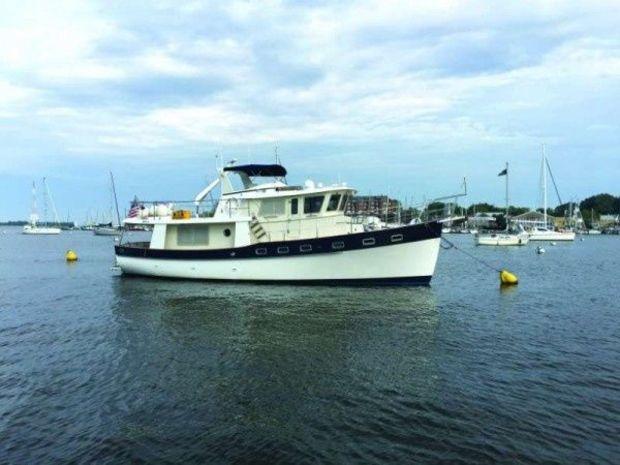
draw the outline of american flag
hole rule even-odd
[[[136,202],[132,202],[132,205],[127,215],[128,218],[133,218],[137,217],[142,209],[144,208],[142,204]]]

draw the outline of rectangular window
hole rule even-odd
[[[342,196],[342,200],[339,207],[339,210],[344,211],[346,207],[346,205],[348,201],[349,196],[345,194],[345,195]]]
[[[291,215],[297,215],[298,213],[298,199],[296,198],[292,199],[291,200]]]
[[[208,225],[179,225],[177,228],[177,246],[205,246],[209,244]]]
[[[259,216],[265,217],[274,216],[279,216],[285,214],[285,199],[262,199],[260,205],[259,212]]]
[[[324,198],[324,196],[313,196],[309,197],[304,197],[304,213],[307,214],[319,213],[321,210]]]
[[[334,211],[338,209],[339,204],[341,196],[341,194],[332,194],[330,197],[327,208],[327,211]]]

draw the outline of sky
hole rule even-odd
[[[504,202],[504,180],[496,175],[510,163],[511,203],[534,207],[539,203],[540,153],[544,143],[563,201],[578,200],[601,191],[620,195],[620,5],[619,1],[481,1],[433,0],[333,2],[235,1],[3,1],[0,9],[0,219],[25,219],[30,211],[32,181],[45,177],[61,216],[83,222],[87,213],[110,211],[109,170],[114,173],[122,209],[135,194],[142,199],[190,199],[215,176],[216,158],[273,163],[275,146],[293,184],[309,178],[326,183],[345,181],[363,194],[388,194],[414,204],[460,191],[463,177],[467,178],[469,196],[461,203]]]

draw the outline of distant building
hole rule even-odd
[[[612,226],[620,224],[620,215],[606,214],[602,215],[600,215],[599,222],[599,227],[603,228]]]
[[[356,196],[352,198],[347,209],[348,212],[353,214],[368,215],[383,217],[389,213],[393,213],[399,209],[400,203],[398,200],[392,199],[385,195],[377,195],[375,196]]]
[[[492,228],[496,226],[496,216],[502,215],[504,213],[496,212],[486,212],[480,213],[480,212],[472,216],[468,216],[467,223],[470,228]]]
[[[542,212],[536,211],[531,211],[515,216],[511,218],[511,224],[520,225],[525,229],[532,229],[537,227],[553,229],[555,227],[561,227],[562,218],[557,218],[548,214],[547,215],[547,222],[545,225],[544,215]]]

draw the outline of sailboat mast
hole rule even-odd
[[[506,221],[508,221],[509,211],[509,165],[507,161],[506,163],[506,190],[505,194],[506,208],[506,212],[505,217],[506,215]]]
[[[117,219],[117,223],[120,228],[121,225],[120,215],[119,212],[118,203],[114,180],[112,172],[110,170],[110,175],[112,190],[114,198],[116,214]]]
[[[542,177],[543,199],[543,205],[544,223],[544,227],[547,228],[548,221],[547,214],[547,182],[546,163],[546,159],[545,146],[543,143],[542,148]]]
[[[37,210],[36,195],[36,185],[34,180],[32,183],[32,208],[30,218],[30,223],[34,226],[36,225],[36,221],[38,220]]]
[[[46,181],[46,178],[44,176],[43,180],[46,198],[49,198],[54,216],[54,220],[56,225],[60,225],[60,221],[56,207],[50,191]],[[47,222],[47,217],[46,220]]]

